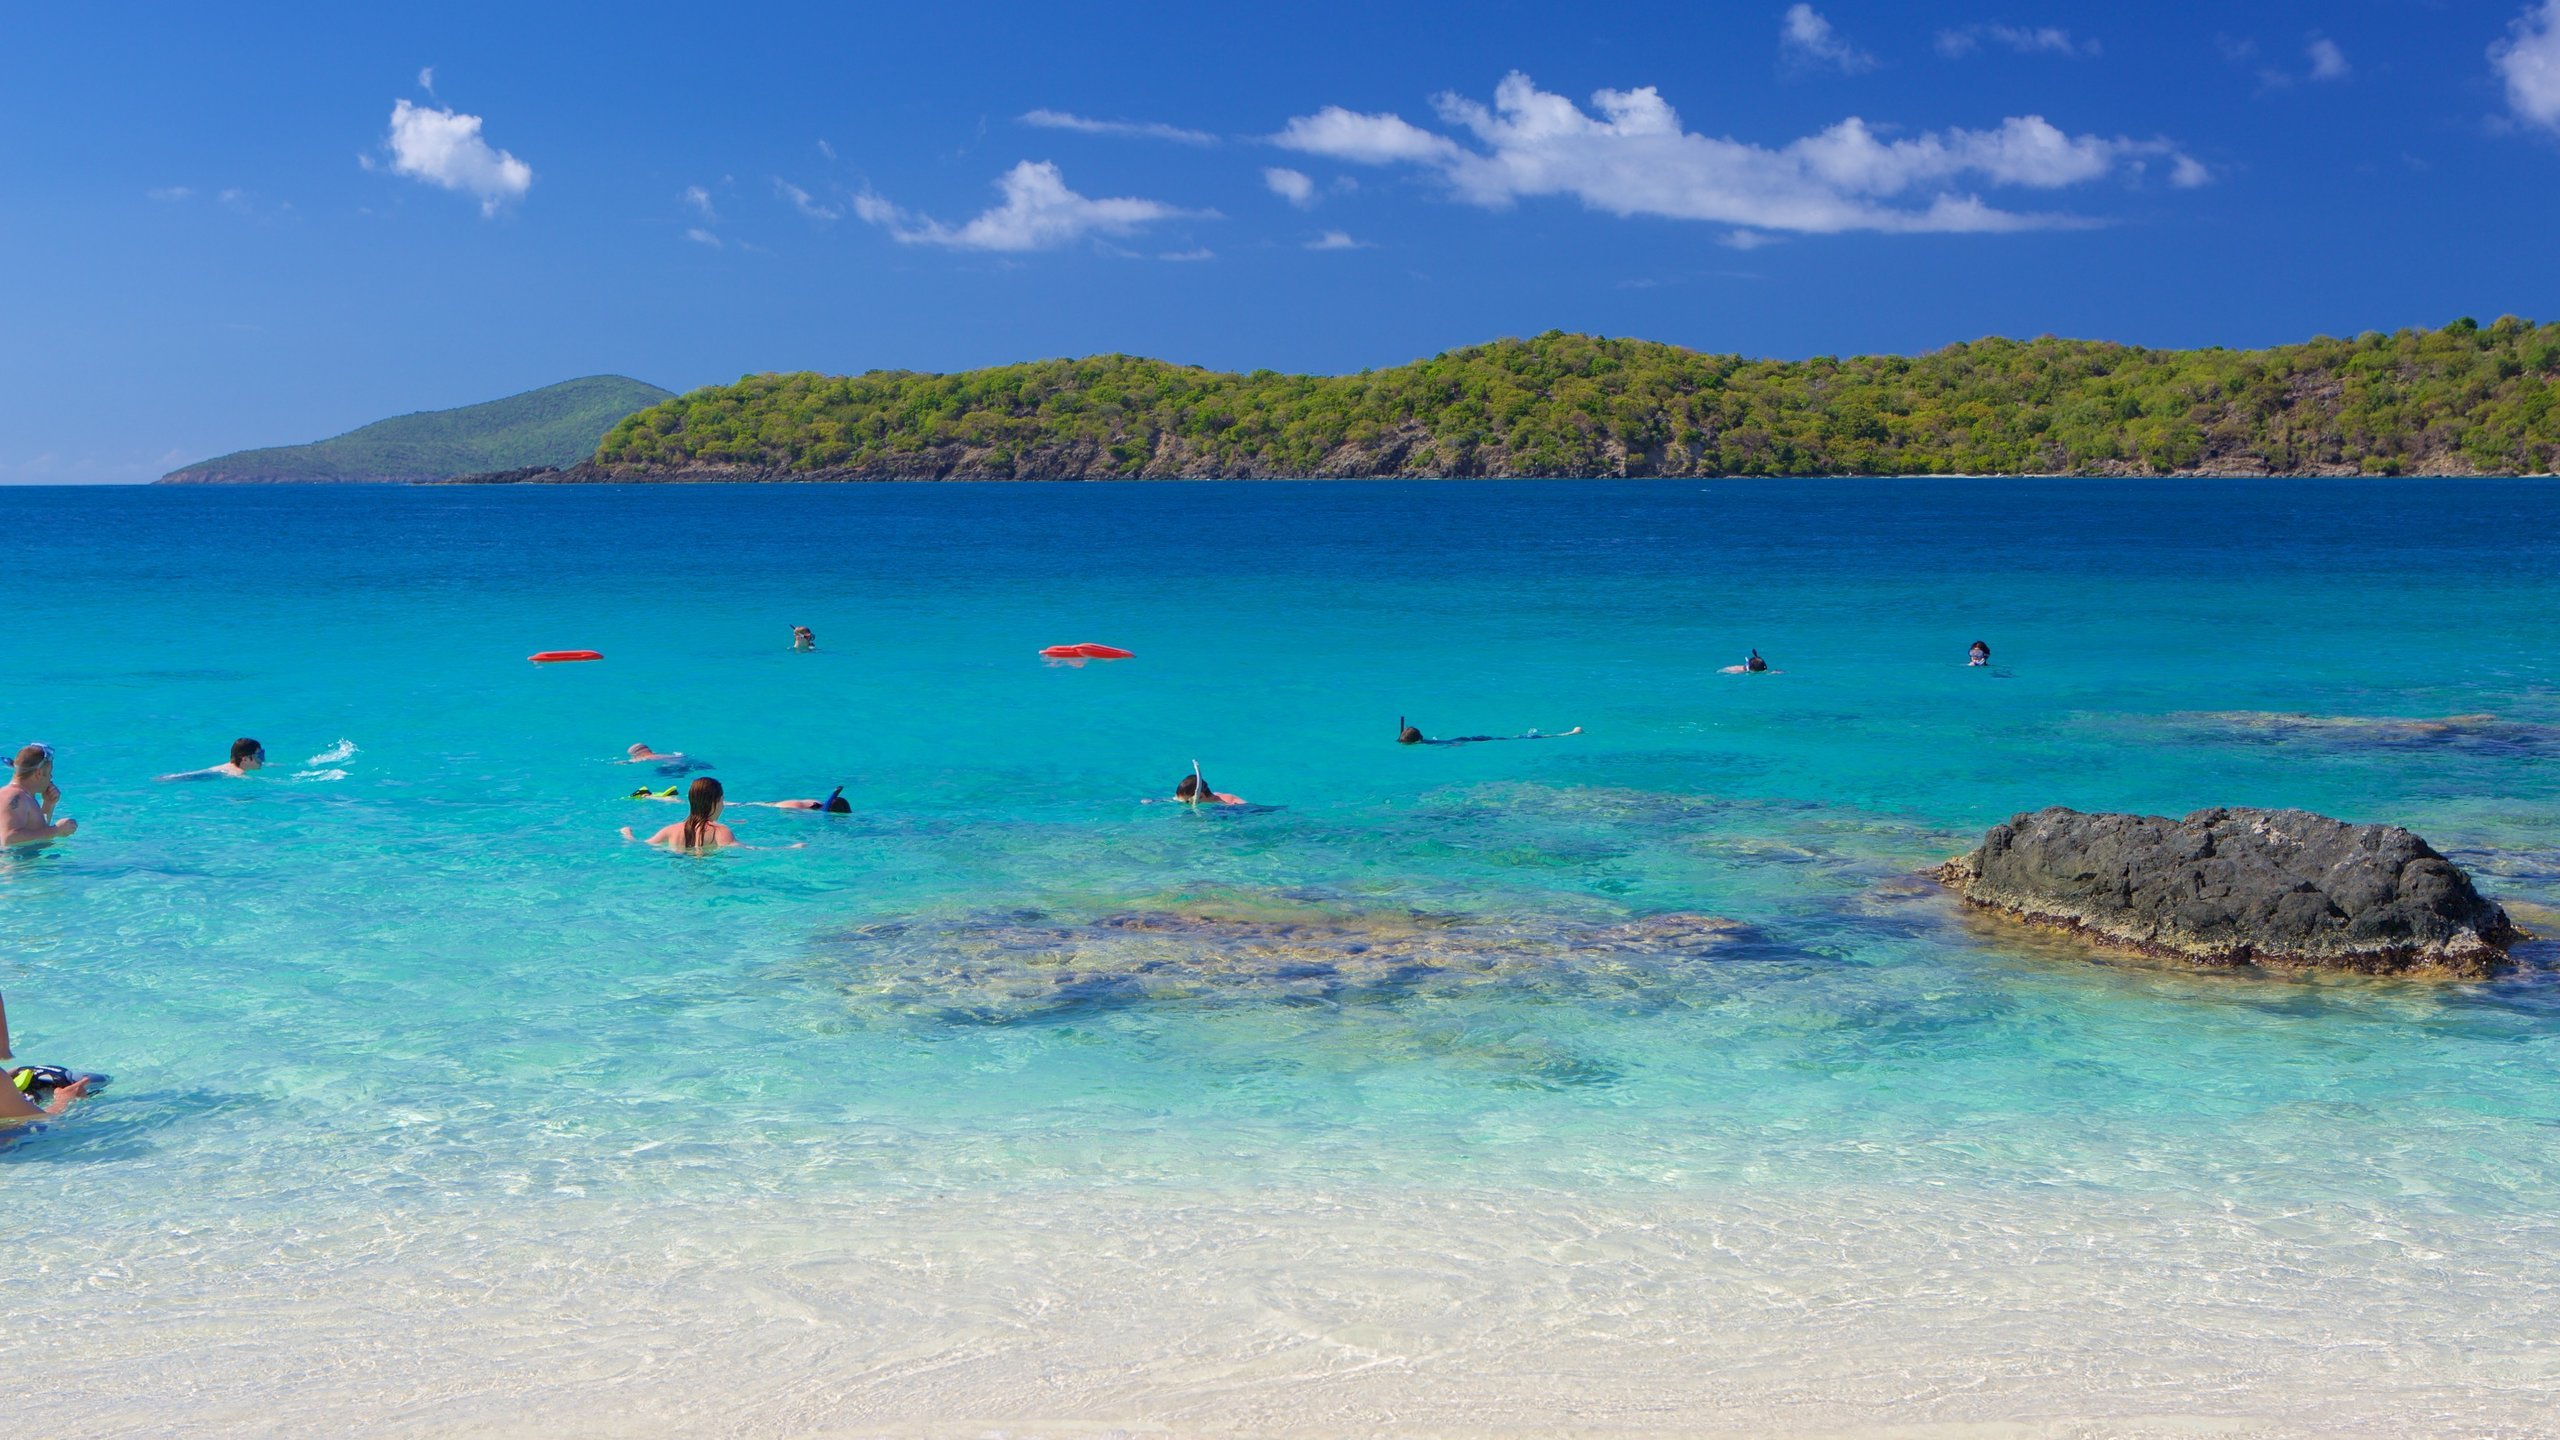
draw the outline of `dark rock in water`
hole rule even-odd
[[[1938,877],[1971,903],[2026,922],[2074,930],[2108,944],[2199,964],[2332,969],[2374,974],[2438,974],[2477,979],[2500,964],[2519,935],[2503,909],[2480,896],[2467,875],[2410,831],[2394,826],[2349,824],[2300,810],[2215,808],[2179,819],[2121,814],[2088,814],[2058,807],[2016,817],[1990,831],[1976,850],[1941,867]]]

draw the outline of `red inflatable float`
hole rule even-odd
[[[1120,659],[1133,658],[1133,652],[1112,646],[1093,643],[1082,643],[1044,647],[1040,652],[1043,657],[1053,659]]]
[[[534,653],[529,659],[535,663],[549,663],[599,660],[603,658],[601,652],[590,650],[553,650]]]

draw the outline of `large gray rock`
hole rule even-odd
[[[2349,824],[2305,811],[2227,808],[2198,811],[2181,820],[2125,814],[2090,814],[2057,807],[2017,816],[1991,830],[1976,850],[1941,867],[1938,877],[1971,903],[2026,922],[2082,932],[2104,943],[2200,964],[2339,969],[2367,973],[2485,976],[2501,963],[2518,934],[2503,909],[2479,895],[2468,876],[2413,833],[2397,826]]]

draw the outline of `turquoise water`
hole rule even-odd
[[[2529,921],[2560,898],[2560,486],[2538,482],[1901,482],[0,491],[15,622],[7,739],[53,742],[77,838],[0,864],[0,974],[20,1057],[112,1072],[106,1097],[0,1155],[16,1238],[0,1257],[0,1299],[53,1327],[48,1363],[0,1378],[0,1412],[51,1434],[182,1428],[931,1433],[1146,1422],[1182,1433],[1462,1433],[1584,1424],[1621,1433],[2216,1420],[2294,1431],[2544,1433],[2560,1398],[2560,994],[2546,946],[2497,983],[2445,987],[2182,973],[2094,958],[1963,917],[1916,875],[2018,809],[2284,804],[2418,828]],[[681,812],[617,797],[657,775],[613,762],[633,740],[706,758],[737,800],[848,793],[851,817],[733,810],[752,852],[675,858],[618,837]],[[160,785],[152,776],[216,763],[246,733],[276,762],[254,781]],[[1209,815],[1151,803],[1194,763],[1256,807]],[[1398,715],[1437,735],[1585,730],[1542,742],[1399,748]],[[1044,665],[1039,646],[1091,639],[1134,649],[1130,662]],[[527,653],[574,646],[604,663],[537,668]],[[1783,674],[1719,675],[1755,645]]]

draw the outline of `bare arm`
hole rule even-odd
[[[89,1081],[82,1079],[56,1089],[49,1104],[40,1108],[18,1091],[14,1085],[0,1085],[0,1120],[18,1120],[60,1115],[74,1102],[86,1094]]]

